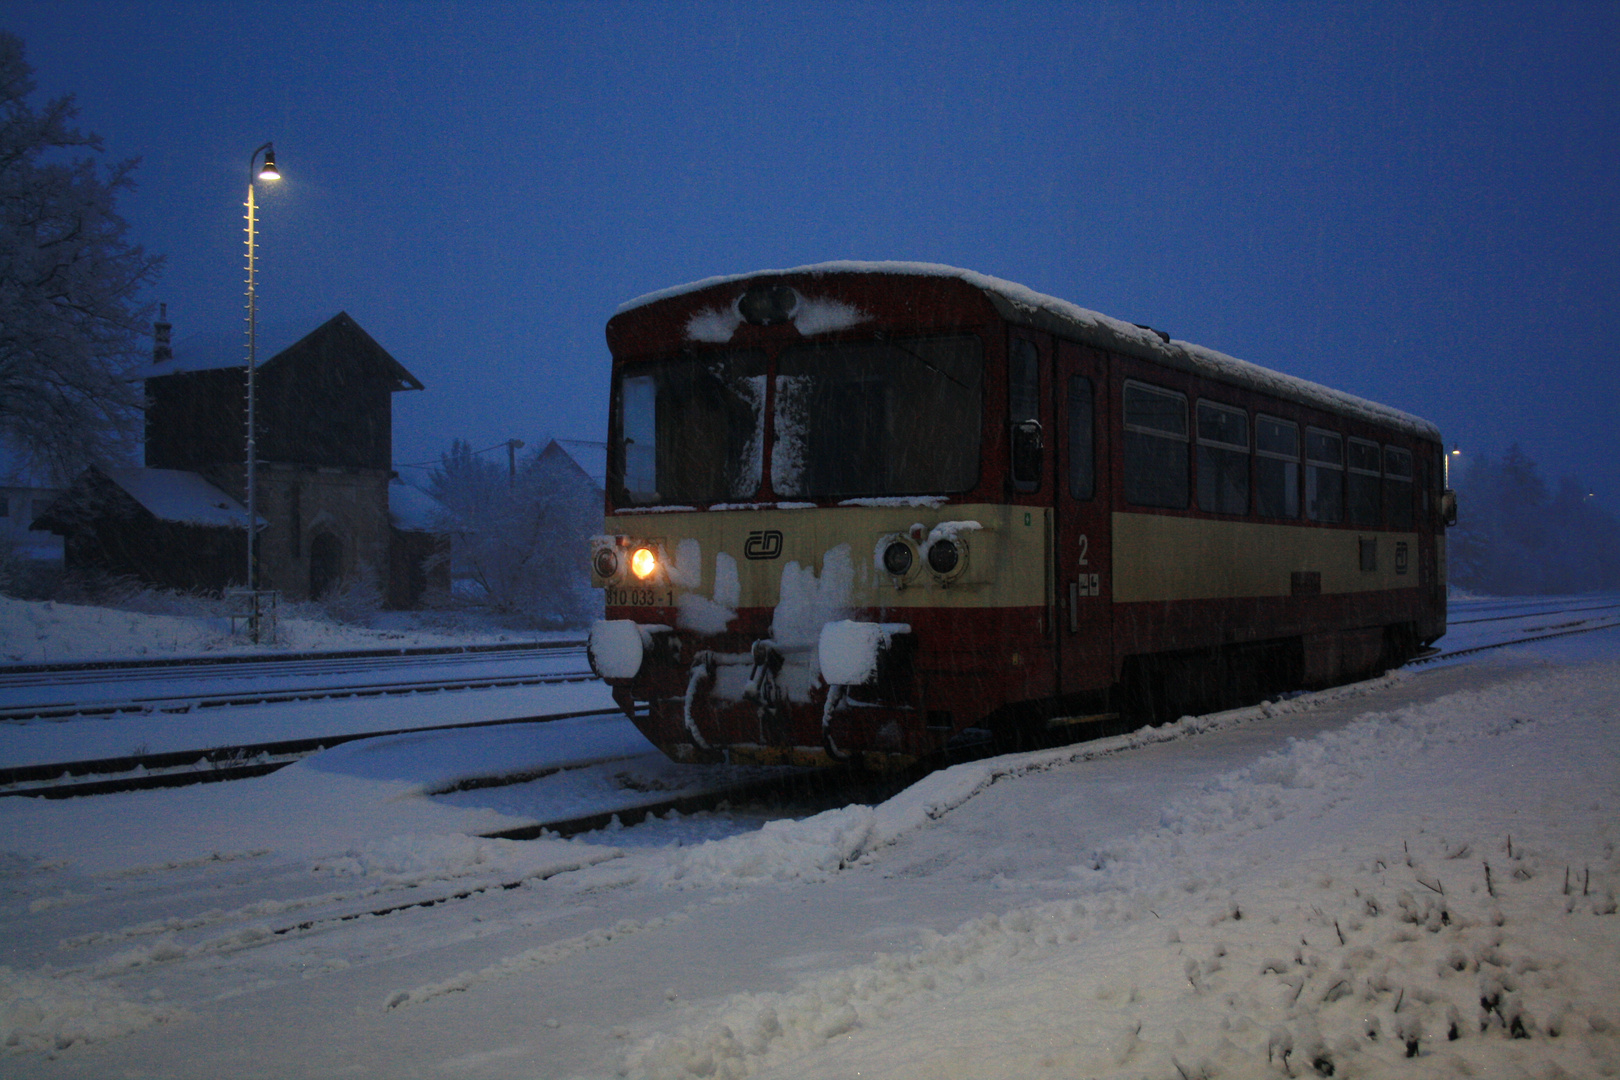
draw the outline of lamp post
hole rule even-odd
[[[247,412],[245,477],[247,522],[246,535],[246,580],[252,606],[249,622],[250,636],[256,644],[259,639],[259,611],[255,554],[256,498],[256,413],[255,373],[256,365],[256,207],[254,181],[281,179],[275,164],[273,143],[266,142],[254,150],[250,158],[246,212],[247,276],[246,282],[247,324],[246,408]],[[262,152],[263,163],[256,173],[254,167]]]

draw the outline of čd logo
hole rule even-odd
[[[783,534],[777,530],[756,530],[749,533],[744,549],[746,558],[750,560],[767,560],[779,558],[783,547]]]

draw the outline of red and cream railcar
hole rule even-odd
[[[1410,657],[1446,630],[1441,439],[1434,425],[1398,411],[1223,355],[993,278],[932,264],[836,263],[701,282],[628,303],[607,325],[613,363],[606,528],[591,544],[592,583],[606,590],[606,618],[591,629],[590,659],[628,716],[673,759],[900,765],[937,752],[964,733],[1016,716],[1060,724],[1129,710],[1161,714],[1292,686],[1323,686],[1367,675]]]

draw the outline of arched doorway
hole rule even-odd
[[[341,542],[330,533],[320,532],[312,538],[309,548],[309,596],[311,600],[319,599],[337,586],[341,577]]]

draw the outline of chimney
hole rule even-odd
[[[160,312],[159,319],[153,323],[153,363],[158,364],[173,358],[173,352],[171,346],[171,334],[172,326],[166,319],[166,304],[160,304]]]

